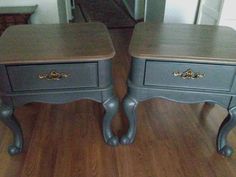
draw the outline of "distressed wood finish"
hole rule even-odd
[[[114,57],[115,52],[108,32],[106,28],[103,24],[99,23],[82,23],[78,24],[63,24],[41,25],[21,25],[13,26],[7,29],[0,39],[0,64],[26,64],[45,63],[74,62],[78,62],[110,59],[110,58]],[[96,47],[93,45],[96,44]]]
[[[124,100],[124,109],[130,125],[128,131],[121,139],[121,144],[129,144],[134,142],[136,131],[136,109],[139,102],[154,98],[162,98],[183,103],[199,103],[204,102],[218,104],[228,110],[229,114],[222,123],[219,130],[217,140],[217,151],[221,154],[228,157],[232,155],[233,151],[227,140],[230,132],[236,125],[235,101],[236,93],[236,79],[235,75],[236,71],[236,32],[226,27],[203,26],[175,24],[159,25],[148,23],[140,23],[135,28],[129,51],[133,58],[128,85],[128,93]]]

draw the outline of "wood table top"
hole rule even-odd
[[[33,6],[10,6],[0,7],[0,14],[30,14],[34,13],[35,9],[36,11],[37,5]]]
[[[0,64],[13,64],[36,63],[52,63],[67,62],[90,61],[109,59],[113,57],[115,54],[114,48],[108,31],[106,27],[101,23],[94,22],[96,23],[59,24],[41,25],[18,25],[10,27],[6,30],[0,38]]]
[[[211,63],[232,64],[236,64],[236,32],[232,29],[228,27],[224,27],[204,25],[176,24],[158,24],[160,25],[149,23],[138,23],[135,28],[129,49],[131,56],[142,59],[148,59],[168,61],[178,61]]]

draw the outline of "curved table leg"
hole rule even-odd
[[[230,110],[228,115],[223,122],[220,127],[217,138],[217,151],[221,154],[227,157],[230,157],[232,155],[233,151],[232,147],[228,144],[227,139],[227,137],[229,133],[236,125],[236,107],[235,107]]]
[[[22,151],[23,147],[23,134],[21,128],[19,124],[15,118],[13,114],[13,108],[3,104],[0,104],[0,120],[12,131],[13,135],[13,144],[9,146],[8,151],[8,152],[10,155],[14,155],[18,154]]]
[[[119,105],[118,99],[115,97],[111,97],[103,103],[103,105],[105,109],[106,112],[104,117],[103,120],[103,135],[106,143],[112,146],[117,146],[119,143],[118,137],[114,135],[111,129],[112,120],[116,113],[117,113]]]
[[[124,100],[124,102],[123,104],[125,112],[129,122],[129,128],[127,134],[122,137],[120,141],[121,144],[129,144],[133,143],[136,133],[136,118],[135,111],[138,104],[138,102],[137,100],[133,98],[128,95],[127,95]]]

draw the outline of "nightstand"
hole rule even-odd
[[[79,24],[63,24],[41,25],[24,25],[12,26],[5,31],[0,39],[0,75],[1,79],[0,86],[0,93],[1,97],[0,106],[0,118],[11,130],[14,136],[13,144],[9,148],[9,153],[13,155],[22,152],[23,140],[22,131],[19,124],[13,115],[15,108],[31,102],[51,103],[56,104],[69,102],[82,99],[90,99],[102,103],[106,112],[103,121],[103,134],[106,143],[113,146],[118,145],[118,139],[112,132],[111,127],[112,117],[116,114],[118,107],[118,100],[113,93],[112,76],[112,59],[115,53],[108,31],[104,25],[100,23],[83,23]]]
[[[220,105],[229,111],[229,114],[220,127],[217,139],[217,151],[226,156],[231,156],[232,150],[227,141],[227,137],[232,128],[236,125],[236,79],[235,75],[236,71],[236,32],[230,28],[226,27],[197,25],[179,24],[163,24],[159,25],[150,23],[139,23],[135,28],[129,50],[132,57],[132,61],[130,74],[128,82],[128,93],[124,101],[124,108],[130,124],[127,134],[122,137],[121,144],[129,144],[133,142],[136,134],[136,120],[135,111],[139,102],[153,98],[163,98],[174,101],[185,103],[198,103],[202,102],[215,103]]]

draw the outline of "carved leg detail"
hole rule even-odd
[[[135,111],[138,104],[138,101],[133,98],[129,96],[126,96],[126,97],[123,104],[125,112],[129,122],[129,128],[127,134],[122,137],[120,141],[121,144],[129,144],[133,143],[136,133],[136,118]]]
[[[0,118],[3,123],[12,131],[13,135],[13,144],[9,146],[8,151],[8,152],[10,155],[14,155],[18,154],[22,151],[23,145],[23,136],[21,128],[19,124],[15,118],[13,114],[13,109],[11,107],[1,104],[0,107]]]
[[[217,151],[221,154],[227,157],[230,157],[232,155],[233,151],[232,147],[227,143],[227,137],[229,133],[236,125],[236,107],[230,110],[228,115],[225,119],[221,125],[218,133],[217,142]]]
[[[119,144],[119,140],[117,136],[114,135],[111,129],[112,120],[116,113],[117,113],[119,105],[118,99],[116,97],[112,97],[104,102],[103,105],[104,107],[106,112],[103,121],[103,135],[106,143],[112,146],[117,146]]]

